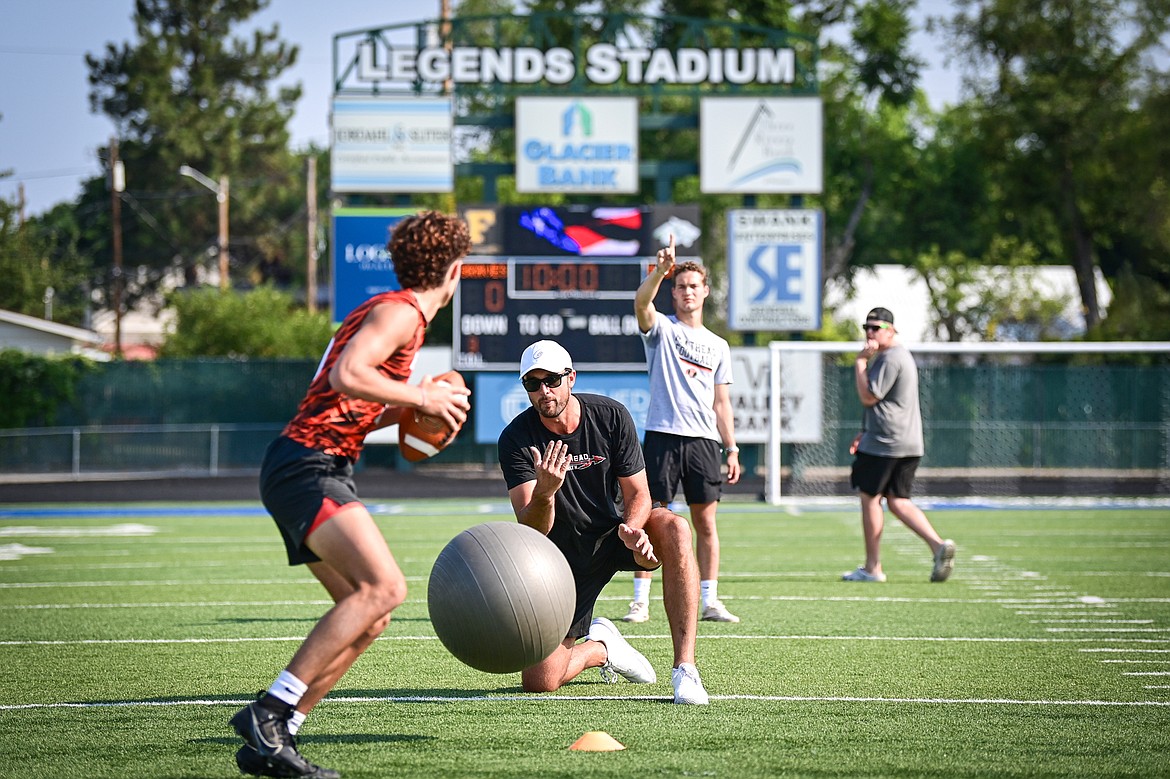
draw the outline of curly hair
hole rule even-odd
[[[435,211],[425,211],[401,220],[392,230],[387,245],[401,288],[429,289],[441,286],[451,264],[467,255],[472,247],[467,225],[462,219]]]
[[[695,272],[700,274],[704,284],[709,286],[708,275],[706,268],[697,262],[688,260],[677,264],[673,269],[673,275],[676,279],[680,273],[687,272]]]

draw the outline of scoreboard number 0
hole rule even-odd
[[[488,312],[497,314],[504,311],[508,298],[506,284],[502,281],[496,280],[492,280],[485,283],[484,288],[484,309]]]

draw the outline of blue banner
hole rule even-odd
[[[370,297],[400,288],[391,258],[386,247],[391,228],[404,217],[416,213],[414,209],[358,208],[338,208],[333,213],[332,316],[334,324],[339,323],[355,308]]]
[[[472,399],[475,419],[475,441],[479,444],[495,444],[507,423],[531,405],[528,394],[523,390],[517,373],[475,373]],[[574,393],[589,393],[608,396],[622,403],[631,413],[637,428],[639,440],[644,437],[644,428],[650,396],[647,373],[578,372]]]

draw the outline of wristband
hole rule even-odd
[[[724,452],[729,454],[734,453],[738,453],[740,450],[738,446],[732,446],[724,448]]]

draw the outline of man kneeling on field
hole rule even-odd
[[[638,683],[654,683],[657,675],[648,660],[627,642],[608,619],[591,617],[601,590],[618,571],[663,569],[664,602],[674,646],[672,678],[675,703],[708,704],[708,697],[694,663],[697,626],[698,582],[689,522],[664,508],[651,508],[644,462],[633,419],[623,405],[604,396],[572,393],[576,375],[568,351],[553,341],[538,341],[527,348],[521,359],[520,378],[532,404],[507,426],[498,440],[498,455],[517,520],[545,534],[561,550],[573,571],[577,592],[574,620],[564,641],[546,660],[521,672],[524,690],[533,692],[554,691],[589,668],[598,667],[606,681],[616,681],[619,676]]]

